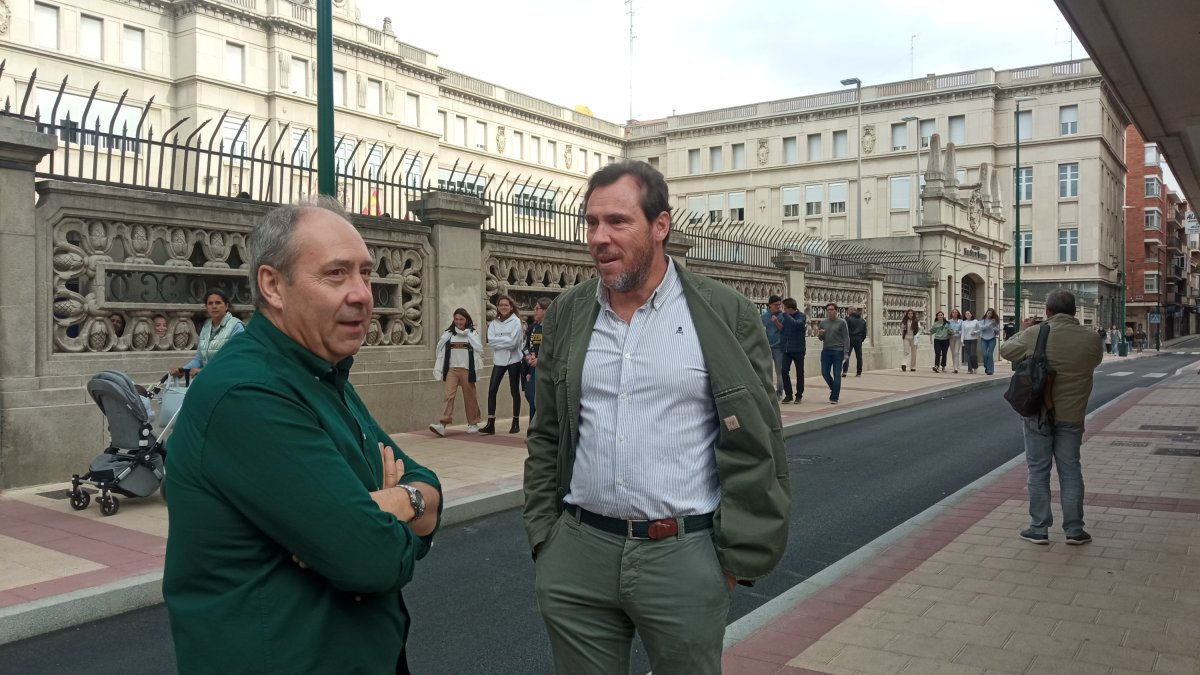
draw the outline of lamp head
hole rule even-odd
[[[912,122],[917,121],[920,119],[916,116],[910,116],[902,117],[902,121],[907,122]]]
[[[854,78],[849,78],[841,80],[841,84],[844,86],[851,86],[849,85],[861,86],[861,80],[856,77]]]

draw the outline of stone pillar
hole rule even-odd
[[[939,281],[937,276],[927,275],[925,283],[928,289],[928,301],[926,313],[921,320],[923,325],[927,327],[932,324],[933,319],[938,309]]]
[[[694,240],[679,233],[673,232],[665,245],[665,253],[681,266],[686,268],[687,264],[687,258],[690,250],[695,244]]]
[[[436,307],[432,323],[426,323],[435,341],[438,333],[451,322],[454,310],[460,306],[468,310],[481,328],[484,324],[484,273],[483,269],[481,225],[493,211],[477,197],[442,191],[427,192],[422,199],[414,202],[410,209],[419,215],[422,223],[431,226],[431,243],[435,253],[434,275]]]
[[[861,268],[861,273],[864,278],[870,281],[870,290],[869,295],[870,307],[863,309],[869,312],[867,317],[868,323],[868,338],[872,347],[882,346],[884,335],[884,327],[886,320],[884,305],[884,280],[886,275],[882,267],[875,265],[868,265]]]
[[[57,147],[57,138],[52,135],[37,133],[34,122],[0,116],[0,208],[0,390],[7,379],[36,377],[36,360],[39,327],[45,324],[36,317],[37,293],[45,288],[42,278],[50,279],[49,270],[41,276],[36,268],[37,255],[35,205],[34,171],[41,159]]]
[[[804,298],[805,286],[805,274],[810,261],[801,253],[793,250],[782,250],[776,256],[772,257],[772,263],[778,268],[783,270],[787,273],[786,290],[787,295],[795,299],[802,311],[808,311]]]

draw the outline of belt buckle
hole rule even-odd
[[[640,521],[626,520],[627,534],[627,538],[641,540],[649,538],[645,537],[635,536],[633,528],[635,523],[648,522],[646,521]]]
[[[648,538],[652,540],[656,540],[678,535],[678,519],[659,519],[661,520],[651,521],[648,528]]]

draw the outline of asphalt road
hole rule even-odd
[[[999,366],[995,385],[789,439],[788,446],[794,496],[790,548],[776,571],[752,588],[739,587],[734,593],[730,621],[738,619],[789,588],[815,574],[1019,454],[1022,448],[1016,415],[999,399],[1008,366]],[[513,509],[447,529],[439,534],[436,545],[405,594],[414,618],[409,650],[411,666],[416,673],[476,674],[551,673],[548,643],[532,595],[532,564],[525,546],[519,510]],[[58,673],[73,667],[91,669],[101,664],[105,670],[130,675],[161,675],[175,672],[171,640],[164,608],[159,606],[0,647],[0,674]],[[1169,373],[1200,358],[1174,351],[1200,350],[1199,338],[1150,358],[1104,364],[1098,372],[1090,406],[1093,410],[1132,388],[1148,386],[1160,381],[1148,373]],[[639,645],[635,652],[634,672],[645,672],[648,667]],[[1116,377],[1109,374],[1118,371],[1132,374]]]

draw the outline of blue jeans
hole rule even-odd
[[[982,338],[983,362],[984,370],[987,375],[992,375],[994,372],[994,352],[997,340],[996,338],[986,339],[988,338]]]
[[[845,351],[833,349],[823,349],[821,353],[821,365],[822,375],[830,390],[830,401],[838,401],[840,396],[842,365],[845,359]]]
[[[776,378],[776,395],[784,393],[785,389],[783,384],[784,372],[784,350],[780,347],[771,347],[772,356],[773,360]]]
[[[1052,463],[1056,466],[1059,478],[1064,531],[1069,537],[1083,533],[1083,513],[1084,485],[1080,462],[1080,452],[1084,427],[1080,424],[1047,421],[1039,423],[1038,418],[1025,416],[1022,420],[1025,451],[1028,470],[1027,486],[1030,504],[1031,528],[1035,533],[1044,534],[1053,523],[1051,507],[1050,472]]]

